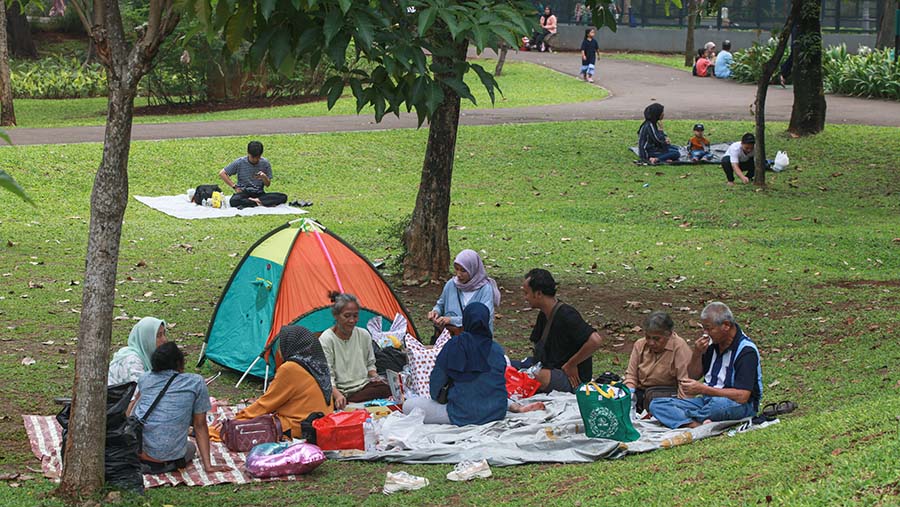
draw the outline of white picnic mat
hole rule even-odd
[[[575,395],[555,392],[547,395],[538,395],[526,401],[544,401],[547,410],[517,414],[509,413],[505,419],[481,425],[462,426],[423,424],[423,414],[418,408],[408,415],[397,411],[375,422],[379,436],[375,451],[325,451],[329,458],[343,460],[358,460],[412,463],[458,463],[462,461],[487,459],[491,466],[505,466],[544,462],[567,463],[586,463],[688,444],[695,441],[732,431],[741,432],[754,428],[749,419],[710,423],[691,429],[669,429],[654,420],[635,421],[634,425],[641,435],[639,440],[627,443],[586,436]]]
[[[307,211],[284,204],[273,207],[254,207],[241,209],[233,208],[215,208],[196,205],[188,200],[185,193],[173,196],[165,196],[151,197],[134,195],[136,200],[152,208],[174,217],[182,219],[199,219],[218,218],[238,216],[271,215],[293,215],[309,213]]]

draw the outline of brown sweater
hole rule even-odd
[[[268,389],[257,401],[236,414],[236,419],[249,419],[270,413],[275,413],[281,420],[283,431],[291,430],[293,438],[300,438],[301,431],[300,423],[308,417],[310,413],[317,412],[328,414],[333,413],[333,405],[326,403],[321,389],[310,373],[300,365],[292,361],[286,361],[278,369],[275,377]]]
[[[669,339],[662,353],[656,354],[648,348],[646,338],[642,338],[636,342],[632,351],[626,373],[625,382],[639,389],[658,386],[666,386],[677,387],[679,398],[686,398],[678,380],[689,378],[688,369],[692,354],[691,349],[683,339],[674,332]]]

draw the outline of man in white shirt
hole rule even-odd
[[[753,178],[755,174],[755,163],[754,159],[755,137],[752,133],[745,133],[740,142],[732,143],[723,157],[721,163],[727,179],[727,185],[734,186],[735,174],[744,183],[749,183]]]

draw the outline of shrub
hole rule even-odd
[[[900,64],[894,63],[888,50],[872,50],[861,46],[859,54],[852,54],[847,51],[846,46],[842,45],[831,47],[823,51],[823,84],[826,93],[842,94],[846,95],[900,100]],[[739,82],[750,83],[757,82],[762,73],[763,66],[774,54],[776,43],[774,39],[770,39],[765,45],[755,44],[748,49],[735,52],[732,68],[733,78]],[[777,81],[780,71],[780,64],[772,79]]]
[[[105,71],[100,64],[92,64],[82,65],[81,61],[74,57],[55,56],[32,61],[12,61],[10,66],[13,94],[15,98],[60,99],[104,96],[108,93]]]

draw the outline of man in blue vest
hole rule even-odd
[[[700,316],[701,323],[704,333],[695,343],[688,371],[690,378],[681,381],[682,390],[689,396],[696,396],[688,399],[659,398],[652,401],[650,411],[661,423],[670,428],[688,427],[692,428],[708,422],[743,419],[754,416],[758,410],[763,388],[759,352],[756,346],[737,324],[731,311],[723,302],[712,302],[705,307]],[[692,380],[704,375],[703,381]]]

